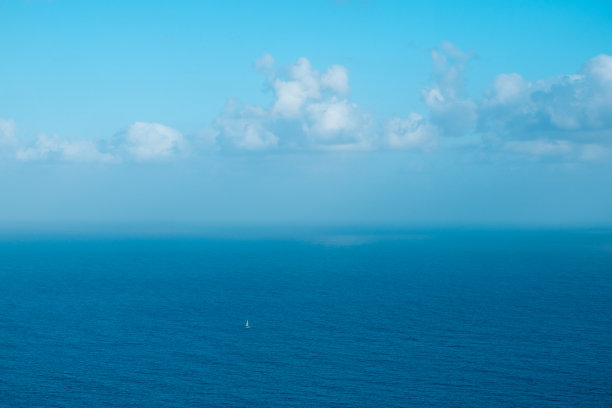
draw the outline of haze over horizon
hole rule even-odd
[[[612,220],[612,3],[602,1],[493,3],[475,1],[460,5],[446,0],[421,4],[393,1],[317,1],[295,4],[234,1],[221,4],[188,1],[166,2],[10,1],[0,3],[0,46],[3,51],[0,80],[0,225],[75,223],[196,223],[222,225],[366,224],[457,225],[610,226]]]

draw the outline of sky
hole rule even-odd
[[[192,223],[222,225],[372,224],[425,225],[610,226],[612,219],[612,4],[608,1],[479,1],[463,2],[351,1],[267,2],[3,0],[0,9],[0,226],[24,223]]]

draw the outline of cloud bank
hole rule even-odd
[[[443,136],[460,137],[470,134],[480,135],[487,148],[534,156],[565,156],[572,159],[593,160],[605,157],[609,152],[612,141],[612,57],[602,54],[587,61],[577,73],[530,81],[515,73],[504,73],[494,77],[489,88],[485,90],[479,100],[466,97],[463,78],[465,66],[469,59],[468,55],[447,44],[442,50],[431,51],[436,81],[433,86],[422,91],[423,100],[429,109],[429,120]]]
[[[136,122],[130,126],[126,133],[123,141],[123,145],[129,154],[136,159],[141,161],[167,159],[174,157],[187,150],[187,143],[180,132],[167,126],[157,123]]]
[[[291,149],[360,149],[364,150],[387,149],[416,149],[428,152],[434,151],[444,138],[480,137],[485,150],[536,157],[559,157],[571,160],[598,160],[608,156],[612,139],[612,56],[600,55],[586,62],[577,73],[530,81],[515,73],[498,74],[478,98],[469,97],[465,87],[465,72],[473,55],[447,42],[430,52],[432,64],[432,83],[420,91],[425,110],[421,112],[408,112],[406,116],[384,119],[376,118],[366,109],[351,102],[348,96],[350,92],[348,68],[334,64],[322,72],[314,70],[306,58],[299,59],[279,74],[272,56],[265,54],[254,66],[266,75],[268,84],[274,95],[274,100],[269,107],[243,105],[233,99],[215,121],[215,128],[221,139],[234,148],[248,150]]]
[[[56,135],[39,134],[31,144],[20,142],[14,121],[0,118],[0,149],[13,149],[16,159],[22,161],[51,160],[69,162],[97,162],[101,163],[167,161],[193,154],[202,149],[240,152],[256,152],[317,150],[412,150],[432,152],[444,145],[443,140],[480,137],[482,151],[541,158],[552,157],[564,160],[601,160],[612,156],[612,56],[599,55],[586,62],[576,73],[530,81],[517,73],[502,73],[493,78],[489,87],[478,97],[470,97],[465,86],[465,73],[473,56],[447,41],[429,52],[432,63],[432,81],[421,92],[423,107],[422,112],[408,112],[402,117],[377,118],[370,107],[362,107],[352,101],[348,67],[335,64],[321,70],[314,69],[309,59],[301,57],[287,67],[278,68],[272,55],[265,54],[253,64],[262,75],[273,100],[267,106],[256,106],[234,99],[228,101],[210,127],[189,136],[160,123],[136,122],[106,140],[66,139]]]
[[[578,153],[582,159],[594,159],[604,156],[612,139],[612,56],[600,55],[586,62],[578,73],[545,79],[532,82],[515,73],[498,75],[493,79],[491,88],[487,90],[480,104],[479,114],[478,131],[506,147],[513,148],[519,146],[527,153],[537,155]]]
[[[16,151],[16,159],[20,161],[51,161],[85,163],[116,163],[133,160],[138,162],[168,160],[178,157],[189,149],[188,143],[180,132],[169,127],[156,123],[135,122],[124,131],[118,133],[114,139],[102,140],[97,141],[79,138],[68,140],[56,135],[40,134],[32,145],[19,147]]]
[[[18,149],[16,153],[16,158],[21,161],[52,160],[70,162],[98,162],[107,163],[116,161],[117,159],[113,154],[101,152],[98,145],[94,142],[89,140],[64,140],[56,135],[39,135],[33,146]]]

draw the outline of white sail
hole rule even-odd
[[[247,319],[245,326],[245,328],[250,328],[248,320]]]

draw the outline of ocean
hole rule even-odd
[[[533,229],[335,229],[289,233],[161,234],[5,234],[0,239],[0,406],[5,407],[409,407],[612,407],[612,230],[596,229],[537,230]]]

